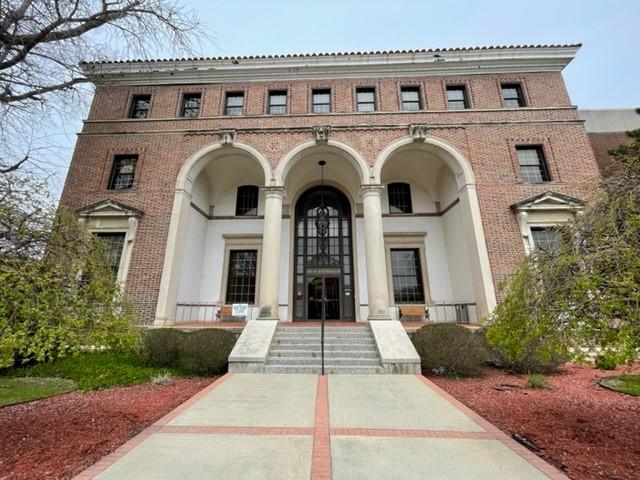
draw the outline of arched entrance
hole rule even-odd
[[[311,188],[301,195],[296,204],[295,213],[294,268],[294,299],[293,320],[320,320],[322,313],[322,299],[325,298],[325,319],[332,320],[355,321],[351,208],[347,197],[337,189],[328,186],[318,187]]]

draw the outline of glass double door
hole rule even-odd
[[[319,320],[323,318],[323,305],[324,307],[324,320],[341,320],[340,291],[340,278],[337,276],[316,276],[314,277],[308,277],[307,284],[307,319],[312,320]]]

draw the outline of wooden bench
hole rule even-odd
[[[222,322],[227,321],[233,321],[234,317],[232,315],[232,306],[228,305],[224,305],[220,307],[219,307],[217,312],[216,315],[217,320]]]
[[[425,321],[428,317],[428,311],[425,305],[404,305],[399,307],[399,319],[405,321]]]

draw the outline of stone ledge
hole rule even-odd
[[[385,373],[412,374],[416,374],[421,372],[421,361],[418,354],[410,340],[408,335],[400,322],[396,320],[381,320],[370,322],[369,324],[375,339]]]
[[[248,322],[229,356],[229,372],[242,373],[263,373],[268,354],[278,323],[276,320],[253,320]]]

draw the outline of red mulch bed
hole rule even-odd
[[[614,392],[598,386],[597,379],[623,373],[622,367],[615,372],[604,372],[586,366],[566,365],[559,374],[549,376],[551,389],[535,390],[526,387],[526,375],[510,375],[498,370],[487,370],[481,378],[463,379],[442,378],[428,375],[431,380],[508,434],[518,434],[534,442],[540,450],[535,453],[561,469],[573,480],[640,480],[640,398]],[[640,373],[640,367],[635,367],[633,373]]]
[[[82,393],[74,392],[32,402],[0,408],[0,480],[69,479],[109,453],[212,382],[212,378],[173,379],[169,385],[161,386],[146,384]]]

